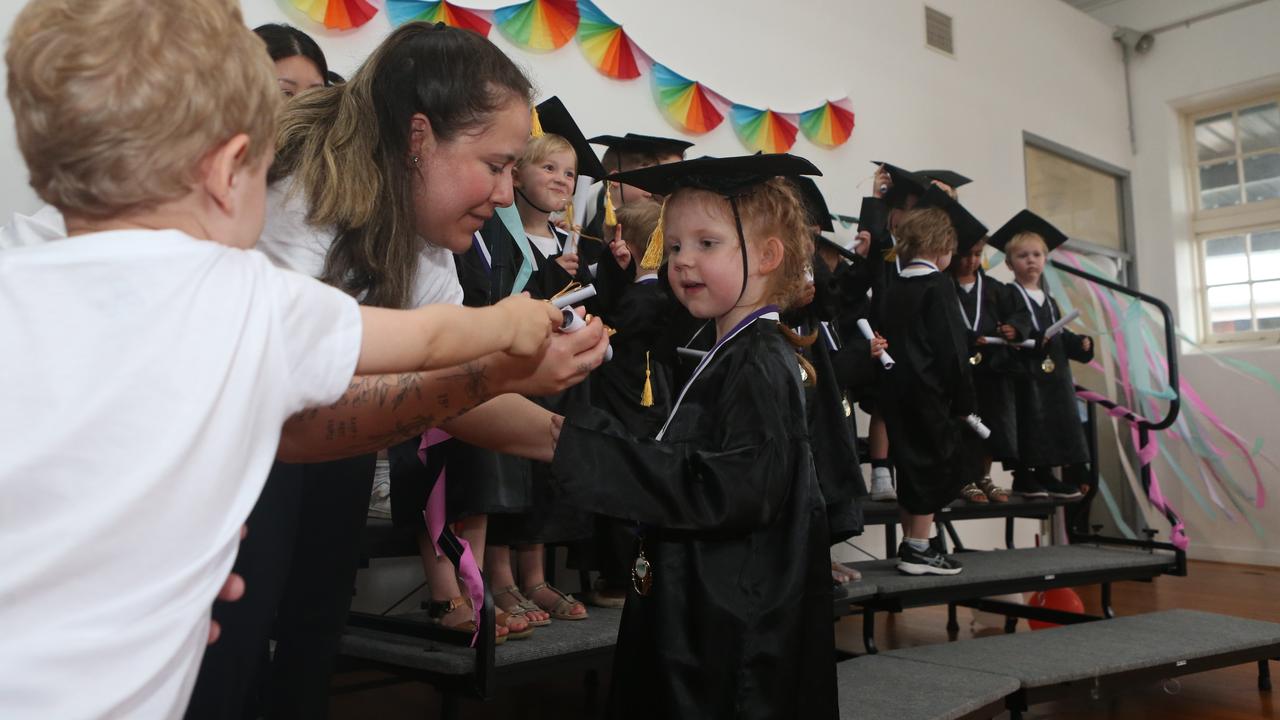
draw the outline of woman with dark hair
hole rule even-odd
[[[319,278],[352,294],[363,304],[397,309],[463,300],[452,253],[469,250],[476,230],[501,206],[512,203],[512,167],[524,148],[530,129],[530,81],[496,46],[478,35],[440,25],[409,23],[392,32],[345,84],[308,91],[286,104],[277,134],[276,160],[271,172],[266,226],[257,246],[278,265]],[[399,384],[357,384],[322,417],[304,417],[305,430],[282,440],[281,457],[291,457],[290,441],[302,447],[331,446],[335,462],[301,465],[278,462],[251,517],[236,567],[250,590],[241,602],[214,607],[224,634],[208,652],[187,716],[325,716],[329,678],[349,606],[372,481],[374,456],[370,454],[437,426],[472,445],[549,462],[559,418],[516,394],[494,395],[493,384],[510,393],[547,394],[581,381],[602,360],[607,341],[597,320],[581,334],[557,334],[545,356],[511,370],[515,361],[503,356],[436,376],[420,373]],[[277,643],[267,669],[267,637],[273,633]],[[367,412],[370,404],[392,410],[380,415]]]
[[[275,64],[277,81],[284,96],[290,98],[303,91],[328,85],[329,70],[325,56],[316,42],[306,33],[289,25],[272,23],[259,26],[253,30],[266,44],[268,53]]]

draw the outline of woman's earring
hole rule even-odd
[[[413,164],[416,166],[419,165],[420,161],[420,157],[417,155],[413,155],[411,159]]]

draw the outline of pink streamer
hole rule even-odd
[[[458,569],[459,574],[466,585],[468,594],[472,603],[476,632],[472,635],[471,646],[475,646],[481,626],[481,610],[484,604],[484,580],[469,543],[458,535],[458,541],[463,549]],[[446,525],[446,468],[442,467],[440,473],[429,494],[423,515],[432,544],[437,557],[444,555],[439,542]],[[449,434],[434,427],[423,434],[418,453],[420,459],[426,466],[428,449],[451,439]]]

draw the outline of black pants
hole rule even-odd
[[[242,544],[233,570],[244,578],[247,592],[239,602],[214,604],[213,617],[223,628],[219,641],[206,649],[186,718],[322,718],[327,714],[329,681],[349,609],[360,552],[360,536],[365,524],[376,456],[369,455],[326,463],[299,465],[276,463],[247,522],[248,534]],[[277,642],[273,658],[268,655],[268,640],[273,636]]]

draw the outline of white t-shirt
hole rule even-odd
[[[257,246],[278,266],[318,278],[323,272],[325,259],[336,235],[333,229],[309,225],[306,220],[307,209],[303,192],[290,193],[291,180],[285,179],[269,187],[267,197],[267,221]],[[463,291],[457,277],[454,255],[446,249],[423,243],[418,260],[418,269],[413,288],[410,308],[439,303],[462,305]]]
[[[27,246],[65,237],[66,235],[65,222],[59,211],[51,205],[45,205],[29,217],[16,212],[11,223],[0,229],[0,251],[7,248]]]
[[[360,352],[361,324],[357,303],[343,293],[301,275],[276,269],[263,254],[192,239],[179,231],[126,230],[66,238],[0,252],[0,604],[0,718],[178,718],[187,704],[207,637],[211,604],[233,565],[242,525],[259,494],[277,451],[282,423],[305,407],[332,403],[346,390]]]

